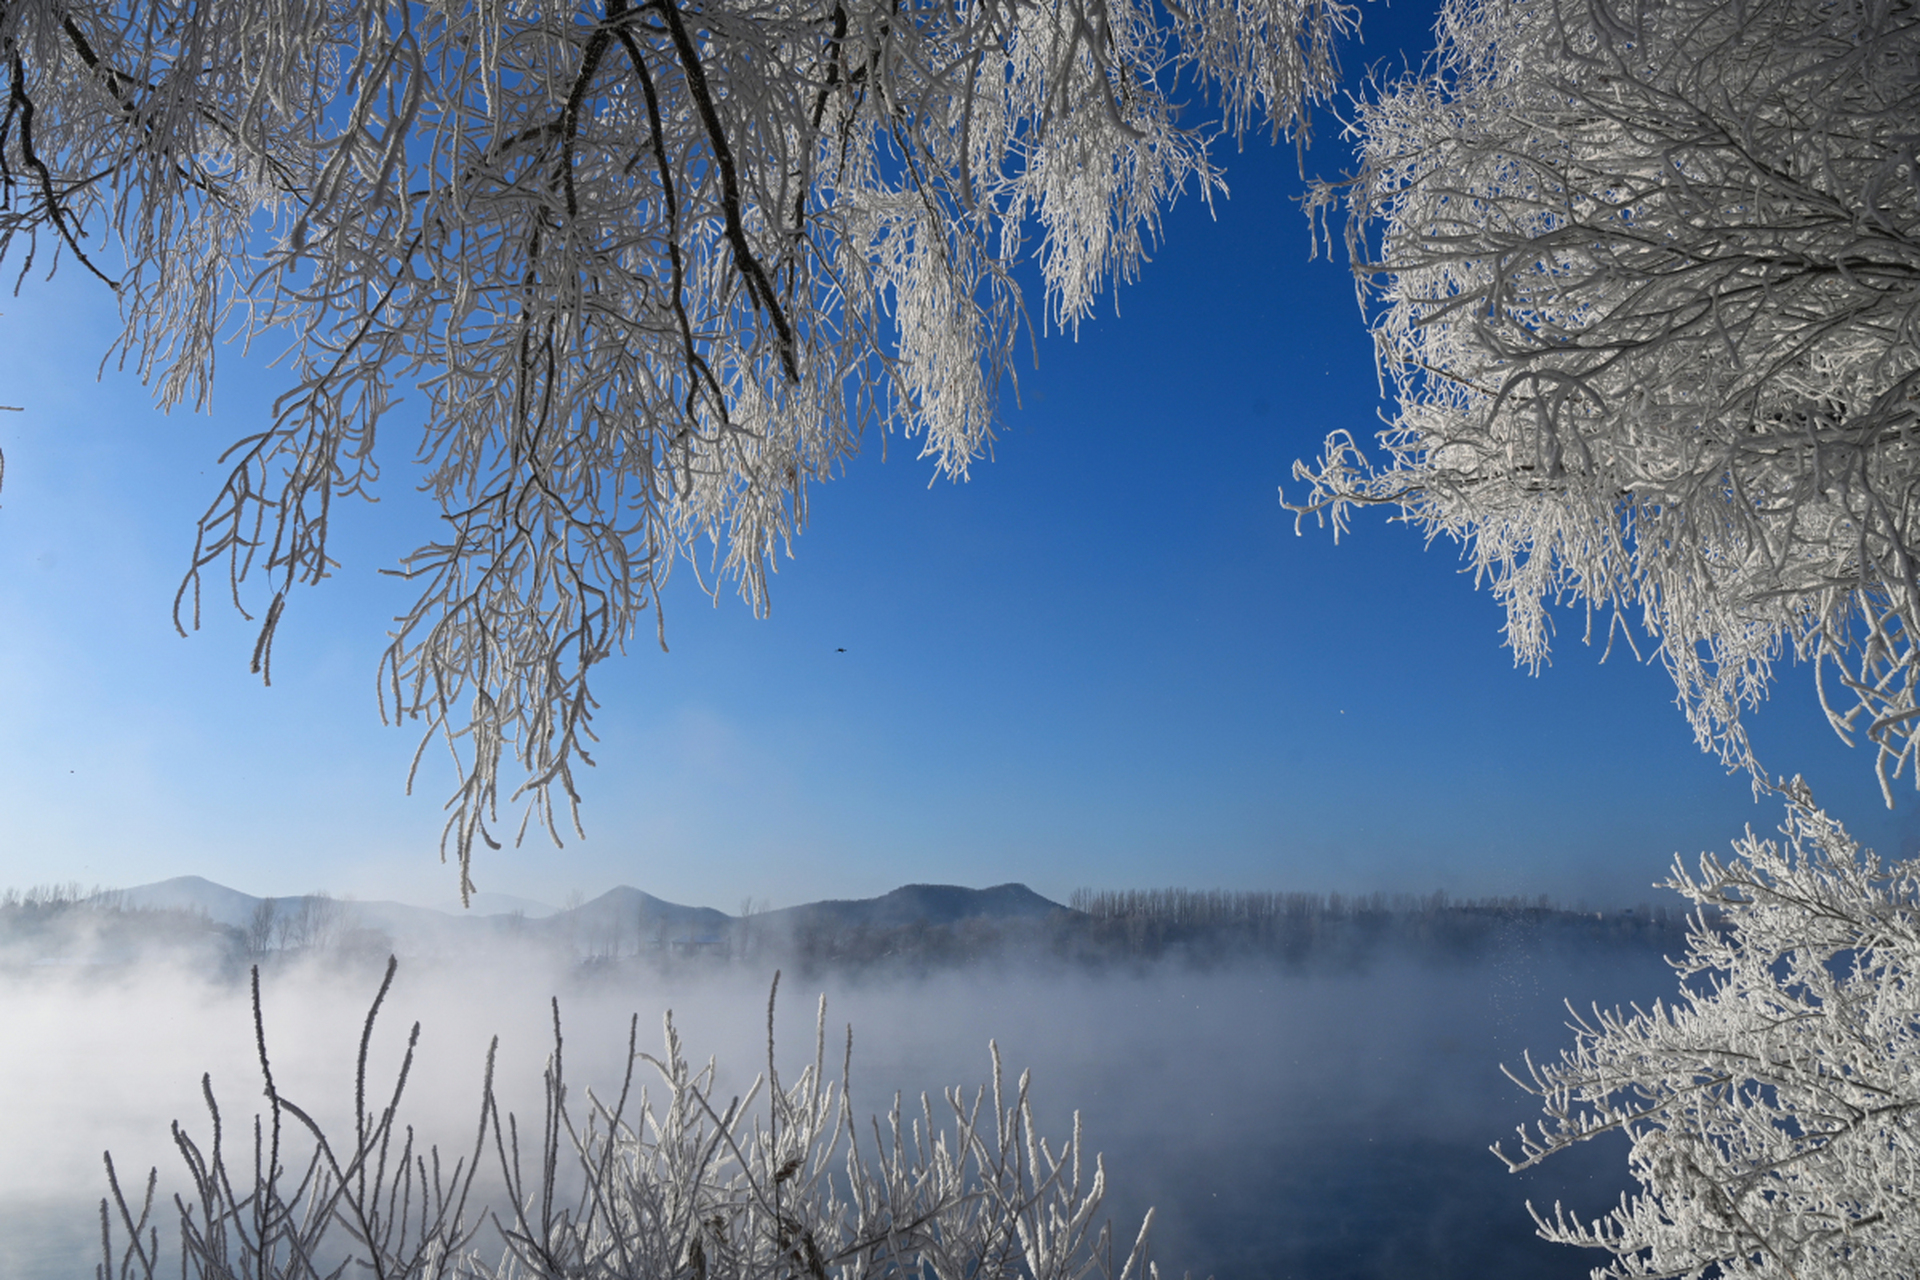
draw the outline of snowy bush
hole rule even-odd
[[[611,1103],[588,1091],[582,1124],[568,1107],[557,1000],[554,1049],[544,1073],[545,1118],[536,1140],[498,1107],[490,1049],[474,1147],[448,1167],[396,1120],[420,1031],[417,1023],[388,1101],[368,1103],[366,1063],[373,1027],[396,968],[391,960],[359,1043],[353,1134],[330,1137],[311,1113],[277,1091],[266,1049],[257,969],[253,989],[256,1036],[269,1113],[254,1118],[252,1171],[230,1168],[220,1107],[205,1084],[213,1136],[206,1147],[174,1125],[193,1193],[178,1198],[180,1275],[198,1280],[312,1280],[362,1273],[386,1280],[581,1280],[854,1280],[878,1276],[982,1280],[1148,1280],[1158,1272],[1146,1259],[1149,1216],[1117,1267],[1109,1226],[1095,1220],[1106,1189],[1101,1159],[1083,1160],[1079,1126],[1057,1147],[1036,1132],[1025,1073],[1009,1092],[995,1050],[992,1088],[922,1100],[916,1116],[895,1105],[863,1145],[845,1096],[827,1076],[824,999],[813,1063],[789,1086],[775,1072],[769,999],[767,1068],[743,1097],[716,1106],[713,1063],[691,1067],[669,1014],[661,1057],[637,1051],[638,1017],[630,1025],[626,1075]],[[148,1280],[167,1272],[154,1219],[156,1172],[135,1204],[107,1156],[110,1198],[102,1201],[103,1280]],[[504,1204],[486,1211],[473,1199],[477,1172],[491,1157],[504,1184]],[[286,1162],[299,1133],[305,1163]],[[654,1078],[635,1089],[640,1068]]]

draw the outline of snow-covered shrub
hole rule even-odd
[[[229,1169],[220,1109],[206,1085],[213,1139],[205,1149],[174,1125],[194,1191],[177,1199],[182,1276],[196,1280],[319,1280],[354,1274],[389,1280],[859,1280],[880,1276],[996,1280],[1151,1280],[1158,1272],[1146,1258],[1151,1213],[1117,1267],[1109,1226],[1095,1220],[1106,1189],[1101,1159],[1083,1160],[1079,1123],[1058,1147],[1037,1134],[1025,1075],[1008,1091],[995,1048],[992,1088],[921,1099],[917,1116],[895,1105],[863,1144],[841,1085],[827,1076],[824,1000],[813,1063],[789,1086],[775,1073],[770,998],[767,1070],[741,1098],[716,1106],[713,1063],[691,1067],[669,1015],[661,1057],[637,1051],[638,1017],[630,1025],[626,1075],[611,1103],[588,1091],[582,1125],[569,1110],[557,1000],[554,1049],[544,1073],[544,1121],[536,1141],[497,1106],[490,1049],[474,1149],[447,1167],[396,1120],[420,1027],[416,1024],[389,1101],[367,1103],[366,1060],[374,1022],[396,968],[391,961],[359,1044],[354,1132],[334,1142],[308,1112],[278,1092],[265,1047],[257,969],[253,989],[257,1045],[270,1108],[254,1120],[252,1171]],[[137,1206],[123,1191],[108,1156],[111,1199],[102,1201],[103,1279],[146,1280],[167,1272],[153,1219],[157,1173]],[[497,1165],[506,1203],[484,1211],[474,1201],[476,1173],[490,1155]],[[312,1147],[298,1168],[284,1164],[297,1131]]]

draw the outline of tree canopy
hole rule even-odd
[[[401,390],[422,393],[417,462],[446,519],[438,537],[398,558],[420,590],[380,663],[382,712],[447,743],[460,775],[444,837],[468,882],[474,841],[492,842],[503,763],[524,775],[508,794],[555,836],[592,736],[591,670],[661,616],[659,589],[677,563],[765,609],[767,569],[805,523],[810,492],[876,427],[915,437],[939,473],[962,478],[990,444],[1002,382],[1022,331],[1077,325],[1102,290],[1132,276],[1177,193],[1221,187],[1209,144],[1257,125],[1296,131],[1336,87],[1335,43],[1357,19],[1339,0],[778,6],[619,0],[581,9],[283,0],[238,11],[196,0],[140,5],[0,4],[0,252],[19,272],[76,264],[115,290],[125,325],[114,354],[154,382],[163,405],[204,401],[224,338],[284,345],[291,385],[261,429],[237,443],[205,514],[175,612],[184,631],[212,579],[261,624],[252,664],[264,678],[291,589],[327,576],[333,501],[368,492],[392,446],[375,444]],[[1355,504],[1388,504],[1428,532],[1457,538],[1507,609],[1509,645],[1530,665],[1549,654],[1553,601],[1583,604],[1613,638],[1651,635],[1703,745],[1764,779],[1742,723],[1785,655],[1812,660],[1834,727],[1872,740],[1884,788],[1920,750],[1915,426],[1920,383],[1920,190],[1914,157],[1920,25],[1910,5],[1779,0],[1446,0],[1431,61],[1352,100],[1357,173],[1308,197],[1321,218],[1342,200],[1364,309],[1399,406],[1378,456],[1336,431],[1297,508],[1345,525]],[[1032,317],[1015,274],[1032,258],[1045,296]],[[1183,124],[1181,94],[1211,91],[1218,113]]]
[[[222,340],[281,341],[292,374],[270,422],[232,446],[176,605],[176,623],[197,624],[207,574],[261,623],[252,666],[270,679],[272,641],[293,587],[327,577],[334,500],[368,493],[388,449],[375,446],[403,386],[425,393],[417,463],[446,520],[441,535],[398,561],[421,590],[380,664],[383,714],[421,721],[452,750],[460,776],[442,844],[457,854],[465,894],[475,839],[493,843],[499,769],[509,754],[526,778],[511,794],[558,839],[555,788],[579,825],[572,769],[592,739],[589,671],[660,614],[660,585],[683,558],[715,593],[727,582],[764,609],[768,565],[806,521],[809,482],[828,476],[875,424],[916,437],[940,474],[962,478],[989,443],[1007,361],[1030,318],[1014,271],[1037,258],[1046,325],[1074,327],[1103,289],[1133,274],[1168,202],[1190,185],[1210,196],[1222,184],[1208,145],[1259,123],[1292,131],[1335,84],[1334,41],[1355,19],[1342,0],[966,2],[615,0],[592,6],[292,0],[30,3],[0,2],[7,99],[0,116],[0,249],[20,275],[64,261],[91,272],[117,293],[125,326],[114,354],[154,382],[162,405],[205,401]],[[1214,89],[1219,113],[1183,125],[1178,94]]]
[[[1551,604],[1572,602],[1633,645],[1633,619],[1654,642],[1701,744],[1762,780],[1741,716],[1765,697],[1782,656],[1812,661],[1833,727],[1874,742],[1882,788],[1920,753],[1920,171],[1920,10],[1884,0],[1447,0],[1432,61],[1355,104],[1356,174],[1314,193],[1320,216],[1345,202],[1346,237],[1381,365],[1398,403],[1377,456],[1337,431],[1318,464],[1295,467],[1310,489],[1294,508],[1344,526],[1354,505],[1387,504],[1429,535],[1455,538],[1506,609],[1506,639],[1519,661],[1537,666],[1550,651]]]

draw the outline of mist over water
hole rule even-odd
[[[1627,1187],[1623,1139],[1601,1140],[1524,1175],[1509,1175],[1485,1147],[1538,1116],[1538,1104],[1500,1074],[1498,1064],[1553,1058],[1572,1040],[1561,1001],[1647,1004],[1674,991],[1673,974],[1652,950],[1543,945],[1451,964],[1388,953],[1358,973],[1298,974],[1259,961],[1201,969],[1169,964],[1103,973],[978,966],[918,979],[787,975],[781,982],[776,1040],[780,1075],[790,1080],[814,1057],[817,997],[827,995],[826,1061],[837,1079],[847,1024],[853,1025],[850,1091],[863,1136],[900,1090],[909,1100],[956,1085],[970,1093],[990,1080],[989,1040],[997,1041],[1010,1083],[1028,1069],[1042,1132],[1066,1135],[1078,1108],[1089,1149],[1104,1152],[1115,1235],[1130,1239],[1147,1207],[1157,1206],[1154,1255],[1164,1274],[1239,1280],[1303,1277],[1586,1277],[1595,1256],[1535,1240],[1524,1200],[1548,1212],[1557,1198],[1588,1217],[1607,1210]],[[162,1204],[187,1184],[168,1129],[174,1119],[203,1146],[210,1129],[200,1079],[207,1072],[223,1110],[230,1161],[246,1151],[262,1092],[246,985],[153,966],[117,975],[39,971],[0,978],[0,1194],[0,1274],[34,1280],[90,1276],[99,1257],[98,1201],[106,1188],[100,1152],[110,1149],[130,1196],[157,1164]],[[571,1105],[618,1088],[630,1016],[639,1014],[639,1048],[659,1053],[662,1013],[671,1008],[691,1060],[718,1059],[720,1098],[743,1092],[765,1067],[768,972],[740,966],[666,975],[640,964],[587,973],[503,957],[404,961],[377,1027],[369,1062],[369,1095],[389,1091],[413,1021],[423,1026],[401,1118],[449,1158],[472,1150],[488,1041],[500,1036],[496,1083],[502,1106],[538,1123],[541,1070],[553,1046],[551,997],[559,995]],[[349,1127],[356,1050],[378,965],[282,965],[262,977],[268,1048],[279,1089],[330,1126]]]

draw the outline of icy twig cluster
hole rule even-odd
[[[1677,863],[1670,886],[1701,907],[1719,907],[1730,929],[1711,929],[1697,916],[1685,958],[1672,963],[1683,980],[1678,1003],[1573,1016],[1576,1045],[1551,1066],[1527,1062],[1527,1078],[1514,1080],[1543,1100],[1547,1117],[1512,1158],[1493,1148],[1512,1170],[1527,1168],[1577,1142],[1617,1130],[1632,1140],[1628,1166],[1643,1190],[1604,1218],[1584,1227],[1556,1204],[1551,1222],[1534,1210],[1541,1235],[1551,1241],[1612,1251],[1617,1259],[1595,1277],[1732,1276],[1779,1276],[1805,1280],[1913,1275],[1920,1266],[1920,987],[1920,859],[1885,867],[1819,809],[1796,778],[1781,844],[1747,835],[1730,861],[1703,854],[1697,879]]]
[[[1151,1213],[1118,1265],[1109,1225],[1096,1219],[1106,1191],[1103,1164],[1083,1159],[1079,1123],[1058,1147],[1036,1132],[1025,1074],[1008,1092],[995,1049],[991,1090],[949,1091],[938,1106],[923,1095],[918,1116],[904,1114],[898,1098],[886,1119],[872,1118],[870,1148],[861,1141],[845,1093],[826,1073],[823,999],[813,1063],[789,1086],[775,1073],[770,999],[767,1070],[745,1094],[721,1106],[714,1092],[715,1064],[691,1068],[669,1014],[660,1058],[636,1050],[637,1017],[629,1029],[627,1072],[611,1105],[589,1092],[583,1126],[569,1112],[557,1000],[541,1130],[526,1135],[497,1105],[490,1049],[474,1150],[445,1171],[436,1148],[422,1154],[396,1118],[419,1030],[417,1022],[390,1101],[375,1115],[365,1101],[368,1040],[395,968],[391,962],[360,1042],[353,1149],[336,1149],[312,1116],[276,1091],[266,1051],[255,971],[255,1019],[271,1117],[255,1119],[253,1169],[237,1186],[225,1161],[219,1108],[206,1088],[214,1135],[206,1150],[174,1126],[195,1192],[178,1200],[182,1274],[194,1280],[321,1280],[345,1269],[394,1280],[843,1280],[991,1276],[1024,1280],[1156,1280],[1146,1249]],[[103,1279],[148,1280],[163,1273],[158,1232],[151,1222],[157,1173],[137,1211],[123,1192],[108,1156],[111,1198],[102,1202]],[[468,1211],[476,1174],[490,1147],[504,1188],[503,1205],[483,1214]],[[283,1162],[287,1119],[306,1131],[312,1150],[297,1178]],[[656,1078],[659,1094],[633,1080],[642,1066]],[[495,1243],[478,1243],[484,1219]]]

